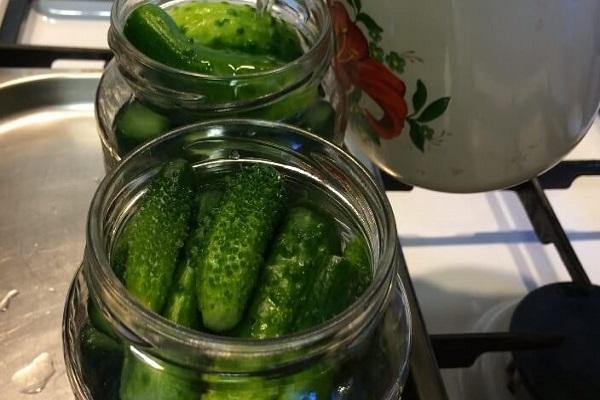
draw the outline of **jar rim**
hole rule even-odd
[[[321,14],[324,19],[324,25],[315,41],[307,51],[297,58],[276,68],[267,70],[240,75],[232,75],[222,76],[206,74],[184,70],[166,65],[151,58],[139,51],[127,38],[123,32],[124,26],[121,20],[119,11],[128,0],[116,0],[112,7],[110,20],[109,39],[114,35],[122,46],[141,64],[153,70],[190,78],[194,78],[218,82],[239,81],[246,81],[263,78],[275,75],[285,74],[299,65],[309,64],[313,61],[321,61],[320,55],[327,44],[327,40],[332,31],[332,22],[325,1],[321,2],[325,5],[325,12]],[[187,0],[181,0],[178,2],[183,2]]]
[[[360,313],[374,304],[382,295],[382,291],[389,291],[396,278],[397,248],[395,221],[391,207],[384,193],[364,166],[345,150],[312,133],[287,124],[262,120],[240,119],[219,119],[191,124],[178,128],[143,145],[128,155],[109,175],[105,176],[94,194],[88,215],[86,257],[91,256],[96,267],[92,269],[96,284],[106,289],[109,296],[127,310],[133,310],[150,331],[178,344],[204,350],[217,354],[258,354],[262,356],[319,344],[319,343],[337,335],[360,317]],[[251,127],[261,127],[303,136],[309,140],[331,149],[354,169],[367,182],[368,188],[373,190],[377,202],[383,212],[382,220],[384,235],[379,239],[382,243],[379,263],[382,267],[377,269],[371,284],[356,302],[342,312],[324,323],[305,331],[276,338],[256,339],[221,336],[182,327],[149,310],[141,304],[129,293],[111,268],[104,243],[102,204],[105,196],[123,169],[140,155],[149,151],[161,144],[182,135],[210,127],[228,125],[241,125]],[[404,296],[404,309],[408,323],[410,323],[410,313]]]

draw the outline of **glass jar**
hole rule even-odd
[[[345,92],[340,88],[331,65],[334,51],[332,25],[326,2],[319,0],[276,0],[270,9],[271,15],[284,21],[298,33],[304,53],[297,59],[273,70],[233,76],[213,76],[190,72],[170,67],[149,58],[135,48],[124,35],[124,26],[130,12],[141,4],[142,0],[116,0],[113,6],[108,41],[116,56],[108,65],[99,85],[96,101],[96,114],[107,167],[112,168],[135,144],[119,139],[119,112],[127,104],[135,100],[144,106],[144,111],[136,123],[146,123],[150,130],[160,131],[185,124],[219,118],[239,117],[281,121],[310,130],[338,144],[342,142],[347,120],[347,101]],[[166,9],[182,5],[185,1],[164,1],[151,1]],[[233,4],[257,5],[255,0],[227,0]]]
[[[187,399],[191,390],[195,398],[210,399],[399,399],[407,374],[411,332],[409,311],[402,284],[397,275],[398,257],[394,219],[388,199],[361,164],[340,148],[315,135],[291,126],[267,121],[229,119],[195,124],[175,130],[138,148],[102,181],[92,200],[87,227],[87,241],[82,265],[74,279],[67,298],[63,323],[64,354],[69,378],[77,399],[117,399],[121,379],[139,379],[139,395],[127,399]],[[152,177],[165,161],[182,157],[192,163],[196,176],[205,177],[253,163],[268,163],[279,170],[292,196],[307,196],[338,220],[345,241],[351,233],[363,236],[368,244],[373,275],[373,282],[353,305],[332,319],[307,331],[274,339],[258,340],[218,336],[181,327],[144,308],[130,295],[112,270],[109,261],[115,240]],[[90,323],[112,337],[106,347],[88,339]],[[131,362],[140,365],[144,371],[131,372]]]

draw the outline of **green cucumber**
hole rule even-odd
[[[118,383],[118,378],[120,374],[123,362],[123,348],[117,341],[101,332],[90,325],[85,325],[81,331],[80,342],[82,356],[82,367],[85,375],[89,378],[88,382],[89,387],[93,394],[95,399],[113,399],[117,398],[119,388]]]
[[[147,3],[133,9],[127,18],[124,29],[124,33],[129,42],[141,52],[152,59],[168,66],[188,71],[218,76],[230,76],[274,69],[281,66],[281,62],[270,56],[256,56],[228,50],[217,50],[195,43],[189,39],[175,23],[169,14],[155,4]]]
[[[372,276],[366,243],[362,237],[356,236],[345,247],[343,257],[331,256],[321,269],[301,306],[295,322],[295,331],[301,331],[315,326],[328,320],[341,312],[351,305],[364,291],[370,283]],[[328,399],[333,384],[332,381],[335,368],[327,363],[321,363],[290,379],[289,383],[285,385],[279,400],[322,399]]]
[[[229,378],[219,378],[215,379],[210,379],[215,381],[208,384],[202,396],[202,400],[272,400],[276,399],[279,393],[279,388],[277,385],[269,384],[262,378],[239,378],[233,381]]]
[[[330,256],[318,273],[316,278],[311,288],[309,288],[305,301],[301,305],[294,326],[294,331],[302,331],[324,322],[345,308],[349,302],[349,295],[348,286],[352,285],[350,281],[354,278],[352,265],[348,261],[342,257],[336,256]]]
[[[334,220],[329,217],[305,207],[296,207],[289,211],[284,221],[282,229],[272,246],[267,263],[263,269],[256,294],[242,327],[242,335],[255,338],[263,338],[276,337],[289,333],[292,327],[299,299],[312,282],[317,272],[319,265],[326,255],[339,252],[341,246],[339,233]]]
[[[138,146],[168,131],[171,127],[171,123],[168,118],[156,112],[142,104],[137,100],[134,99],[122,106],[115,117],[114,123],[116,140],[121,154],[126,154]]]
[[[249,54],[258,55],[269,55],[277,58],[284,62],[290,62],[300,57],[304,53],[298,36],[289,24],[267,13],[262,15],[258,15],[255,8],[247,4],[243,5],[226,3],[191,2],[168,10],[176,25],[184,32],[185,36],[194,42],[215,49],[235,50]]]
[[[286,383],[282,387],[278,400],[329,400],[332,387],[332,381],[335,370],[327,363],[319,363],[293,376],[288,378]]]
[[[91,298],[88,298],[87,309],[88,317],[93,328],[106,335],[116,340],[117,337],[112,328],[110,324],[92,300]]]
[[[234,5],[218,3],[191,3],[168,10],[172,17],[164,10],[153,4],[144,4],[134,9],[127,18],[124,30],[125,36],[142,53],[159,62],[172,67],[213,76],[236,76],[277,69],[302,55],[303,51],[296,33],[284,22],[269,15],[258,17],[254,8],[244,5]],[[202,95],[204,103],[224,103],[243,100],[250,100],[277,94],[300,79],[301,71],[291,70],[274,76],[253,78],[233,86],[218,80],[200,79],[194,82],[188,79],[163,76],[157,78],[174,90],[194,91]],[[319,98],[318,91],[313,83],[294,90],[266,106],[232,114],[244,117],[250,117],[274,120],[289,120],[310,108]],[[163,132],[166,121],[154,116],[137,123],[129,123],[127,119],[128,113],[124,109],[121,124],[125,133],[120,134],[120,146],[126,151]],[[317,121],[311,116],[305,125],[320,134],[328,133],[331,117],[324,106],[308,114],[318,116]]]
[[[204,245],[207,234],[221,199],[222,193],[216,190],[210,190],[201,193],[197,198],[197,225],[190,235],[185,246],[185,255],[179,266],[176,275],[175,281],[168,299],[167,304],[162,314],[166,318],[176,323],[186,327],[195,329],[199,328],[200,323],[196,294],[196,281],[198,273],[196,268]]]
[[[165,308],[162,314],[164,317],[178,324],[189,328],[196,329],[199,327],[199,321],[195,291],[195,279],[196,271],[190,263],[184,260],[178,267],[176,272],[175,279],[171,288]]]
[[[350,289],[354,297],[353,301],[361,295],[365,291],[372,281],[372,270],[370,266],[369,251],[366,243],[363,237],[359,236],[355,236],[346,245],[343,256],[352,264],[356,279],[353,281],[353,285]]]
[[[311,107],[315,102],[319,101],[319,94],[318,87],[312,86],[302,86],[286,94],[270,104],[266,106],[255,109],[242,113],[243,117],[271,120],[278,120],[293,121],[300,115],[304,115]],[[258,97],[262,93],[275,93],[288,86],[297,79],[294,75],[288,75],[286,76],[281,76],[276,79],[270,78],[271,81],[261,81],[253,85],[248,85],[240,90],[240,94],[248,98]],[[264,90],[267,88],[271,89],[268,91]],[[254,93],[250,92],[254,89]]]
[[[130,220],[127,227],[128,253],[124,277],[125,285],[129,292],[151,311],[160,312],[165,305],[177,263],[179,251],[183,245],[187,234],[193,200],[192,177],[192,169],[185,160],[175,160],[165,164],[149,186],[148,190],[142,198],[140,207]]]
[[[196,198],[196,210],[197,208],[196,227],[191,236],[186,244],[186,253],[188,258],[192,257],[196,258],[195,263],[198,263],[201,250],[211,227],[216,214],[220,206],[223,195],[222,190],[211,188],[202,191]]]
[[[295,125],[299,126],[316,134],[317,135],[330,140],[334,137],[335,127],[335,111],[331,104],[327,101],[322,99],[318,99],[309,107],[304,111]]]
[[[317,325],[331,318],[350,304],[348,287],[353,285],[349,282],[354,278],[352,265],[345,258],[333,255],[329,257],[320,270],[300,307],[294,326],[294,332],[302,331]],[[328,399],[333,384],[332,380],[334,369],[326,363],[316,365],[289,379],[283,389],[279,400]],[[329,371],[325,374],[322,370]]]
[[[183,370],[160,362],[146,355],[141,357],[134,353],[129,352],[125,358],[121,375],[120,400],[194,400],[199,399],[202,391],[202,387],[200,380]]]
[[[281,214],[284,194],[283,180],[279,173],[272,167],[264,165],[253,165],[232,177],[225,192],[220,209],[215,218],[214,224],[207,238],[202,261],[199,265],[201,277],[197,286],[197,293],[204,326],[213,331],[220,332],[234,328],[240,321],[258,277],[264,253]]]
[[[271,393],[264,393],[264,388],[258,384],[256,387],[247,390],[235,389],[211,389],[202,394],[202,400],[270,400],[275,399],[278,395],[278,391],[271,389]]]
[[[115,274],[119,280],[123,281],[125,272],[126,265],[128,254],[128,242],[127,238],[126,229],[124,229],[117,239],[112,252],[110,256],[110,262],[113,270]]]
[[[372,276],[366,244],[361,237],[355,236],[345,247],[343,257],[333,256],[323,265],[305,301],[302,305],[295,321],[295,330],[299,331],[304,330],[324,322],[341,312],[356,300],[366,289],[371,282]]]
[[[197,212],[196,227],[189,236],[185,246],[185,254],[176,271],[176,276],[169,293],[166,305],[162,313],[164,317],[180,325],[194,329],[199,327],[200,321],[196,298],[197,260],[200,255],[203,244],[221,195],[220,191],[207,191],[199,195],[196,200]],[[197,399],[201,390],[201,386],[195,377],[180,376],[174,368],[169,366],[164,366],[164,370],[157,369],[139,359],[134,354],[129,354],[125,362],[121,388],[121,400],[140,400]]]
[[[82,349],[98,358],[98,359],[103,358],[106,362],[110,358],[120,359],[123,355],[123,350],[121,345],[114,339],[98,330],[91,325],[87,325],[82,329],[81,338]]]
[[[203,66],[197,54],[192,48],[190,42],[180,30],[170,16],[158,6],[154,4],[147,3],[135,8],[128,16],[125,24],[124,31],[125,36],[137,49],[150,58],[169,66],[189,71],[211,73],[210,65]]]

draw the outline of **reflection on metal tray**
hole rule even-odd
[[[24,388],[12,379],[14,373],[42,353],[48,353],[54,372],[38,397],[51,400],[72,398],[63,363],[61,335],[61,323],[64,301],[69,283],[82,258],[87,209],[93,193],[104,173],[99,140],[96,131],[93,110],[93,101],[100,74],[96,73],[57,74],[38,70],[0,70],[0,300],[12,289],[19,291],[11,300],[6,310],[0,313],[0,399],[31,399],[30,395],[19,393]]]

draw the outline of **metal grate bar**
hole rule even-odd
[[[13,44],[17,43],[22,24],[25,20],[30,9],[32,0],[8,0],[8,2],[2,22],[0,26],[0,43]]]
[[[554,244],[572,279],[576,283],[588,286],[592,284],[584,269],[553,209],[549,201],[544,192],[538,179],[535,178],[514,188],[525,209],[533,227],[541,242],[546,244],[550,243]]]
[[[600,161],[596,160],[575,160],[571,161],[563,161],[545,173],[538,177],[541,187],[545,189],[568,189],[576,179],[581,176],[600,176]]]
[[[43,46],[2,45],[0,45],[0,67],[40,68],[49,68],[55,60],[62,59],[93,60],[100,60],[109,61],[112,57],[112,52],[108,50],[63,47]]]
[[[412,323],[412,341],[410,359],[411,380],[414,384],[413,389],[418,399],[429,400],[448,400],[448,399],[437,362],[431,344],[414,290],[401,248],[400,242],[398,246],[399,269],[398,273],[403,283],[410,307]]]
[[[561,336],[554,335],[525,333],[521,334],[502,332],[496,333],[441,334],[430,335],[431,342],[440,368],[463,368],[471,366],[481,354],[488,352],[499,352],[519,350],[532,350],[550,348],[559,345],[563,339]]]

